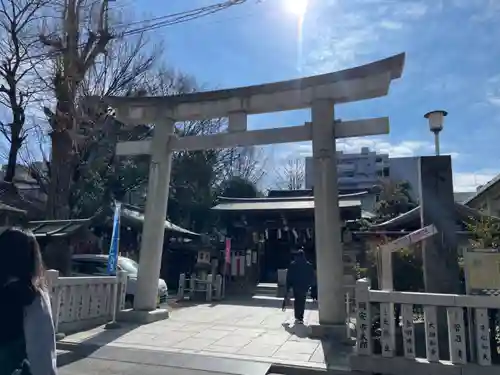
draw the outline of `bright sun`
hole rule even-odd
[[[286,7],[288,11],[299,16],[303,16],[306,13],[308,4],[308,0],[285,0]]]

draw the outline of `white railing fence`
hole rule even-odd
[[[178,288],[178,292],[177,296],[178,300],[183,300],[186,296],[190,299],[194,299],[198,295],[204,295],[204,299],[208,302],[222,299],[222,275],[218,274],[214,278],[212,274],[208,274],[206,279],[197,278],[193,276],[188,279],[184,273],[180,274]]]
[[[51,299],[52,311],[56,332],[69,333],[89,329],[108,322],[112,320],[113,312],[114,307],[117,312],[125,308],[125,297],[127,280],[127,276],[126,272],[120,271],[116,277],[112,276],[100,277],[59,277],[59,272],[55,270],[49,270],[45,272]],[[118,298],[114,301],[115,293]]]
[[[500,366],[493,363],[492,358],[498,357],[496,341],[498,334],[496,325],[490,324],[490,313],[500,308],[500,296],[482,296],[420,293],[371,290],[368,279],[357,280],[356,287],[356,353],[351,358],[351,369],[357,371],[367,371],[372,373],[399,374],[409,370],[427,374],[451,373],[462,374],[468,372],[476,374],[500,372]],[[445,353],[439,343],[439,336],[444,334],[448,336],[448,349]],[[443,315],[447,319],[439,319]],[[414,313],[419,310],[424,313]]]

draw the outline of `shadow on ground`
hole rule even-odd
[[[250,306],[261,307],[282,308],[283,299],[274,298],[270,298],[254,297],[249,296],[247,297],[235,297],[228,299],[223,300],[212,303],[211,306],[224,305],[229,305]],[[306,301],[306,310],[318,310],[317,303],[310,301]],[[286,308],[293,308],[293,304],[288,304]]]
[[[85,339],[77,344],[61,341],[57,342],[57,350],[67,351],[57,356],[57,363],[58,367],[64,366],[85,358],[89,356],[102,347],[116,340],[122,336],[139,327],[139,325],[131,324],[120,324],[120,326],[116,328],[97,332],[96,334]]]
[[[349,358],[353,352],[354,349],[352,345],[347,345],[339,342],[333,338],[325,338],[321,339],[321,345],[323,353],[325,365],[326,365],[328,369],[344,369],[349,367]],[[301,339],[311,338],[311,327],[303,324],[297,324],[283,323],[282,326],[288,333]]]

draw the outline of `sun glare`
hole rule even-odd
[[[288,11],[294,14],[302,17],[306,13],[308,5],[308,0],[285,0],[286,7]]]

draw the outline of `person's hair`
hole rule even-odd
[[[32,233],[19,228],[12,227],[3,230],[0,235],[0,286],[12,279],[17,279],[24,284],[28,285],[34,289],[39,291],[45,287],[44,269],[39,244]]]

